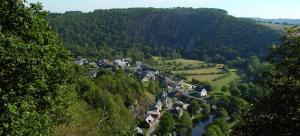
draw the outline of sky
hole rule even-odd
[[[272,18],[283,18],[300,19],[300,0],[26,0],[29,2],[35,2],[40,1],[43,5],[45,10],[52,12],[78,11],[89,12],[98,9],[124,8],[137,7],[150,7],[165,8],[180,7],[184,7],[203,8],[201,7],[210,8],[218,8],[226,10],[231,15],[238,17],[249,17]]]

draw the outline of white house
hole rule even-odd
[[[73,63],[79,65],[83,65],[88,63],[88,61],[80,56],[78,56],[76,61]]]
[[[152,80],[156,80],[156,76],[155,73],[157,72],[147,70],[145,71],[144,71],[142,75],[143,77],[142,82],[146,82]]]
[[[204,87],[200,93],[201,98],[202,97],[206,97],[207,95],[207,91]]]
[[[152,116],[153,115],[150,115],[144,120],[149,124],[150,128],[152,124],[155,120]]]
[[[125,68],[129,66],[129,63],[127,62],[123,59],[116,59],[118,60],[114,60],[114,66],[117,68]]]

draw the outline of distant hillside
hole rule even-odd
[[[292,27],[294,25],[289,25],[274,23],[260,22],[258,23],[269,27],[275,30],[278,30],[283,32],[288,28]]]
[[[278,19],[269,19],[257,18],[253,18],[254,20],[266,23],[280,24],[287,25],[300,25],[300,19],[280,19],[282,18]]]
[[[201,8],[197,9],[187,8],[160,9],[152,8],[131,8],[129,9],[98,10],[88,13],[74,12],[70,12],[63,14],[50,14],[48,20],[68,47],[77,55],[102,57],[123,56],[148,57],[152,55],[158,55],[172,57],[182,56],[188,58],[217,61],[223,62],[226,60],[232,60],[238,57],[244,58],[253,55],[257,55],[261,57],[265,55],[270,45],[278,40],[279,36],[278,32],[265,26],[256,23],[249,19],[244,19],[238,18],[228,15],[226,11],[219,9],[213,9]]]

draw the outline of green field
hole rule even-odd
[[[158,57],[154,57],[153,60],[157,61],[158,65],[159,63],[158,69],[161,71],[171,71],[171,73],[180,75],[184,77],[189,81],[193,79],[195,79],[199,81],[208,82],[211,84],[212,88],[213,89],[211,93],[216,95],[223,94],[223,92],[221,92],[221,88],[224,86],[228,85],[231,81],[235,80],[239,77],[238,76],[235,69],[229,69],[229,72],[221,68],[225,65],[223,64],[210,64],[203,61],[195,60],[180,59],[168,60],[163,60],[162,58]],[[226,92],[225,95],[229,95],[229,92]]]
[[[173,73],[180,74],[193,74],[195,75],[200,74],[215,73],[222,72],[222,70],[216,67],[211,67],[213,68],[204,68],[196,69],[186,70],[182,70],[172,71]]]

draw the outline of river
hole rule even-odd
[[[204,121],[202,121],[200,120],[198,124],[192,129],[192,136],[202,136],[205,130],[205,128],[208,124],[212,123],[213,120],[215,116],[213,115],[209,115],[208,119]]]

